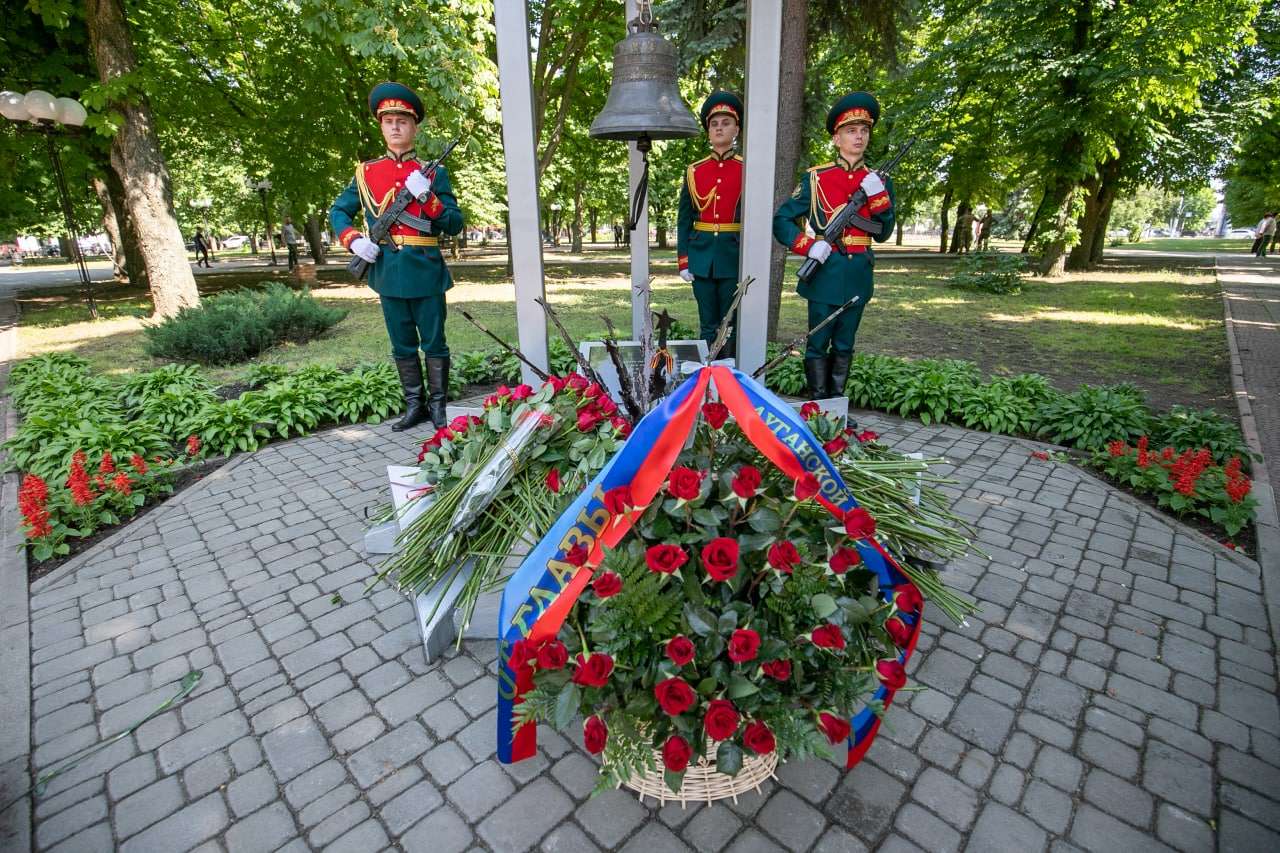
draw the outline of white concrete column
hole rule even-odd
[[[768,304],[770,261],[772,245],[773,188],[775,184],[780,61],[781,3],[776,0],[748,0],[745,109],[746,113],[743,131],[744,185],[742,200],[743,224],[740,254],[740,277],[755,279],[739,307],[737,364],[745,372],[750,373],[765,363],[768,322]]]
[[[512,253],[519,347],[527,358],[544,370],[548,370],[548,356],[545,313],[535,300],[545,296],[545,291],[533,116],[533,98],[527,0],[495,0],[495,23],[510,230],[508,236]],[[523,381],[537,387],[541,382],[526,365],[521,366]]]
[[[649,227],[647,199],[636,227],[630,234],[630,257],[632,308],[632,340],[643,340],[650,310],[649,263],[648,231]],[[632,141],[628,144],[629,156],[629,183],[628,210],[644,170],[643,157]],[[626,22],[633,20],[638,14],[636,0],[625,0]]]

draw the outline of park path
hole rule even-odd
[[[1274,651],[1257,566],[1067,465],[1033,458],[1028,441],[869,415],[859,418],[899,449],[948,456],[958,511],[976,524],[991,561],[965,558],[948,566],[948,579],[984,602],[966,626],[930,623],[910,672],[920,692],[902,694],[869,758],[848,775],[822,760],[788,764],[762,792],[725,806],[658,809],[618,790],[590,799],[596,769],[578,742],[543,730],[536,758],[510,767],[495,762],[495,647],[479,641],[435,664],[426,663],[409,601],[390,589],[360,594],[373,568],[361,550],[367,510],[384,500],[385,464],[412,458],[413,442],[381,425],[338,428],[243,455],[34,584],[30,601],[32,765],[36,772],[148,715],[191,668],[205,672],[198,693],[53,783],[34,805],[33,847],[42,851],[403,850],[722,850],[1280,850],[1280,724]]]

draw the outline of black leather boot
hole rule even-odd
[[[806,392],[810,400],[824,399],[827,395],[827,387],[829,379],[828,359],[824,358],[806,358],[804,363],[807,388]]]
[[[447,396],[450,365],[449,357],[439,358],[428,357],[425,359],[428,391],[427,410],[430,418],[437,428],[442,428],[448,424],[447,409]]]
[[[409,358],[396,358],[395,361],[406,405],[404,417],[391,426],[393,431],[404,431],[427,420],[427,413],[424,407],[424,393],[422,367],[416,354]]]
[[[852,358],[851,354],[843,354],[833,353],[830,357],[830,368],[828,392],[828,397],[840,397],[846,395],[846,387]]]

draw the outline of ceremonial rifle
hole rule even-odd
[[[877,236],[882,233],[883,227],[880,222],[864,217],[859,212],[869,197],[860,185],[846,205],[828,221],[822,240],[827,242],[837,251],[843,253],[839,246],[840,237],[848,227],[853,226],[865,231],[870,235]],[[913,137],[884,167],[874,171],[882,178],[887,177],[914,144],[917,138]],[[807,283],[820,266],[820,262],[813,258],[807,258],[800,268],[799,280]]]
[[[390,234],[392,226],[397,222],[410,203],[418,201],[407,187],[403,187],[388,208],[378,218],[370,229],[367,237],[376,244],[381,244]],[[441,155],[420,170],[425,177],[432,178],[440,165],[460,142],[460,136],[448,144]],[[355,256],[348,264],[348,270],[357,279],[363,279],[370,264],[359,256]],[[397,250],[393,244],[389,244],[393,251]]]

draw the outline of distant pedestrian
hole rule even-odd
[[[282,234],[284,242],[288,251],[288,269],[292,270],[299,262],[299,237],[290,217],[286,216],[283,223],[282,230]]]
[[[1258,224],[1255,230],[1255,239],[1251,251],[1256,256],[1261,258],[1266,256],[1267,247],[1276,232],[1276,214],[1268,212]]]
[[[614,248],[621,248],[623,239],[623,229],[621,225],[617,223],[614,223],[613,228]]]
[[[990,247],[989,245],[994,217],[992,210],[989,207],[979,221],[977,241],[977,247],[978,251],[989,251]]]
[[[206,268],[211,268],[209,249],[209,238],[204,235],[202,229],[198,228],[195,233],[193,240],[193,244],[197,258],[196,265],[199,266],[203,263]]]

